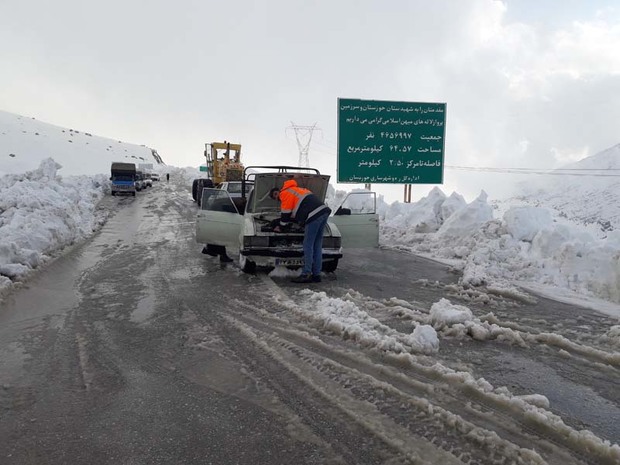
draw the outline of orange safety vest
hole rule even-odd
[[[279,196],[281,203],[281,212],[284,217],[290,215],[294,219],[298,208],[304,198],[313,193],[309,190],[304,188],[298,187],[295,180],[291,179],[286,181],[280,191]]]

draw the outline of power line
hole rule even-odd
[[[542,175],[565,176],[580,176],[603,177],[620,177],[620,174],[608,174],[600,173],[602,171],[609,172],[607,171],[620,172],[620,169],[606,168],[597,169],[595,168],[573,169],[559,169],[549,170],[525,168],[504,168],[482,167],[454,166],[452,165],[445,165],[445,168],[465,171],[484,172],[506,173],[511,174],[531,174]],[[590,173],[591,171],[595,171],[599,173]]]
[[[504,168],[496,167],[498,168],[486,167],[466,167],[460,166],[446,165],[446,167],[461,169],[476,169],[499,170],[530,171],[538,171],[545,170],[547,169],[535,168]],[[620,169],[610,168],[571,168],[573,169],[565,168],[558,168],[554,169],[548,169],[548,171],[561,171],[559,172],[568,171],[620,171]]]
[[[330,155],[334,156],[335,154],[336,156],[335,152],[331,151],[322,150],[321,148],[314,147],[313,150],[314,151]]]
[[[445,165],[445,168],[464,171],[485,172],[491,172],[509,174],[526,174],[541,175],[564,176],[579,176],[602,177],[620,177],[620,174],[605,174],[599,172],[620,172],[620,168],[560,168],[552,169],[530,168],[510,168],[488,167],[477,167],[465,166]],[[329,152],[315,147],[316,151],[332,155],[336,155],[334,148],[326,144],[317,141],[317,144],[329,150]]]
[[[316,141],[314,142],[322,146],[333,151],[336,151],[336,144],[329,143],[328,145],[327,143],[320,141]]]

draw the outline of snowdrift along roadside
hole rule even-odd
[[[388,205],[379,198],[378,205],[381,222],[380,244],[459,264],[463,272],[461,283],[466,286],[488,285],[513,290],[515,281],[556,287],[620,304],[620,231],[607,231],[602,238],[596,237],[586,228],[559,217],[557,212],[541,207],[517,207],[508,209],[501,219],[496,218],[484,192],[469,205],[456,193],[448,197],[436,187],[427,197],[410,204],[395,203]],[[0,176],[0,291],[23,278],[63,248],[89,237],[105,222],[108,212],[97,209],[97,204],[109,190],[109,181],[105,175],[60,177],[56,174],[60,166],[49,157],[35,170],[22,174]],[[167,168],[175,176],[188,184],[188,198],[192,179],[204,175],[194,168]],[[345,195],[329,186],[327,203],[333,205]]]

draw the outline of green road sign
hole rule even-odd
[[[353,183],[441,184],[443,181],[446,110],[446,103],[398,102],[339,98],[338,103],[338,182]]]

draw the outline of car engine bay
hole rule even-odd
[[[304,227],[296,223],[291,222],[287,227],[283,228],[279,231],[274,231],[274,228],[279,225],[279,216],[273,217],[269,217],[265,215],[255,216],[255,221],[257,228],[260,232],[283,233],[299,233],[303,234],[304,230]]]

